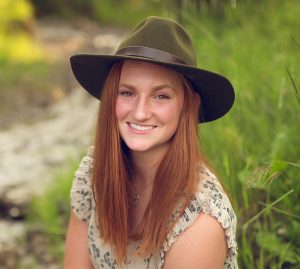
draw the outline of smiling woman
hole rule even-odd
[[[169,147],[169,141],[176,131],[183,104],[184,96],[183,86],[181,82],[181,76],[175,71],[155,64],[138,61],[125,61],[121,73],[119,91],[116,103],[116,113],[120,135],[130,151],[135,152],[148,152],[148,154],[152,154],[154,159],[160,158],[165,154]]]
[[[66,243],[65,268],[145,268],[156,269],[197,268],[208,269],[237,268],[237,249],[235,237],[236,217],[227,196],[215,175],[211,172],[200,151],[198,143],[198,123],[212,121],[221,117],[228,112],[234,102],[234,93],[230,82],[222,76],[196,67],[195,56],[191,41],[182,26],[173,20],[156,17],[149,17],[142,21],[122,42],[114,55],[76,55],[71,58],[72,69],[77,79],[86,90],[101,101],[94,144],[82,161],[75,175],[71,192],[72,210]]]

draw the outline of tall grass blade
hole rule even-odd
[[[291,39],[296,46],[300,48],[300,43],[297,42],[294,37],[291,37]]]
[[[300,164],[295,163],[291,162],[285,162],[288,164],[292,166],[296,166],[294,167],[300,168]]]
[[[298,89],[294,80],[287,66],[286,69],[286,70],[288,74],[289,78],[291,81],[293,88],[294,89],[296,98],[300,106],[300,95]]]
[[[249,227],[250,223],[251,224],[255,221],[265,212],[270,209],[276,204],[289,195],[293,192],[294,192],[294,189],[292,189],[280,197],[275,201],[267,206],[258,213],[245,223],[244,223],[242,227],[244,231],[245,230]]]
[[[300,220],[300,216],[294,214],[282,209],[276,207],[272,207],[271,210],[274,210],[276,212],[281,213],[287,216],[295,218],[299,220]],[[263,202],[259,202],[259,204],[266,206],[269,204]]]

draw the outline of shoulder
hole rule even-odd
[[[229,200],[224,190],[215,175],[206,167],[202,167],[199,171],[199,175],[200,179],[197,191],[181,217],[177,219],[172,231],[167,237],[161,253],[163,264],[167,255],[171,248],[175,248],[176,244],[180,245],[189,244],[196,246],[196,243],[189,241],[191,238],[200,244],[193,249],[200,248],[202,243],[204,242],[209,245],[212,249],[206,248],[207,251],[213,251],[214,248],[218,249],[224,246],[227,254],[225,263],[229,263],[236,258],[237,252],[237,245],[235,236],[236,228],[236,216]]]
[[[174,244],[166,256],[164,268],[168,269],[185,268],[191,269],[194,268],[201,268],[205,269],[222,268],[224,264],[227,252],[226,239],[225,233],[219,222],[213,217],[204,213],[200,213],[194,223],[178,236]]]

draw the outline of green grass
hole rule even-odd
[[[51,263],[62,264],[64,253],[64,245],[70,211],[70,191],[74,172],[77,168],[79,160],[70,160],[64,168],[55,172],[53,178],[53,183],[48,186],[46,191],[43,196],[34,197],[29,206],[26,222],[28,227],[27,237],[25,245],[30,249],[34,249],[36,251],[30,251],[31,268],[41,268],[37,266],[41,265],[45,266],[45,263]],[[25,266],[23,263],[23,259],[21,259],[19,263],[19,268],[28,268],[28,260]],[[40,240],[44,243],[32,242],[33,240]],[[46,256],[50,258],[45,259]]]
[[[298,182],[300,178],[300,116],[299,87],[300,83],[299,74],[300,50],[299,46],[300,38],[298,14],[300,14],[300,4],[293,1],[266,1],[258,3],[237,2],[236,8],[226,6],[223,15],[217,19],[208,12],[191,16],[190,12],[183,16],[196,44],[199,65],[226,75],[233,82],[236,92],[236,102],[231,112],[221,120],[214,123],[201,125],[201,143],[215,170],[219,172],[238,215],[239,263],[241,268],[297,268],[300,261],[300,227],[299,223],[300,209],[299,201],[300,189]]]
[[[163,9],[162,5],[159,1],[151,0],[145,1],[147,0],[138,0],[140,1],[132,0],[125,1],[119,0],[108,0],[100,1],[94,0],[93,3],[96,15],[95,15],[98,20],[102,23],[109,24],[114,24],[126,26],[133,26],[139,21],[148,16],[155,15],[163,14]]]
[[[0,95],[6,93],[6,91],[14,91],[17,93],[21,91],[45,91],[50,91],[53,87],[53,81],[58,80],[59,76],[57,73],[58,64],[50,64],[46,62],[42,61],[32,61],[34,62],[23,63],[1,62],[0,63],[1,70],[0,75],[1,86],[0,89]]]

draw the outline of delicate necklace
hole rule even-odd
[[[143,189],[138,192],[136,190],[136,181],[135,176],[133,172],[132,168],[129,163],[129,168],[130,172],[133,182],[133,205],[132,205],[135,209],[138,205],[138,203],[140,199],[140,194],[142,194],[148,187],[154,183],[154,180],[147,184],[146,185]]]
[[[133,202],[133,206],[135,209],[138,205],[139,200],[140,198],[140,194],[142,194],[147,188],[148,187],[154,183],[154,180],[146,185],[141,191],[137,192],[136,193],[136,189],[135,178],[133,178],[134,184],[134,193]]]
[[[150,186],[154,183],[154,180],[147,184],[143,189],[138,192],[136,191],[136,187],[135,178],[132,167],[130,163],[130,162],[126,156],[125,157],[125,158],[127,162],[133,183],[133,196],[132,207],[136,208],[140,199],[140,194],[141,194]]]

